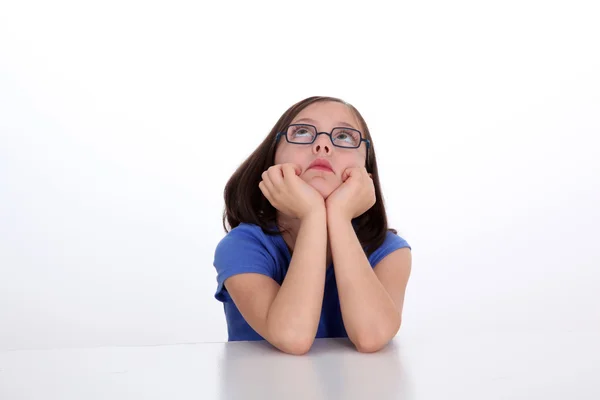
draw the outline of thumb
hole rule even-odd
[[[294,164],[294,166],[295,172],[297,176],[300,176],[302,172],[302,170],[300,166],[296,164]]]
[[[350,174],[351,170],[349,169],[345,169],[342,175],[342,182],[344,182],[350,177],[351,173]]]
[[[302,170],[300,166],[296,164],[290,163],[286,163],[282,165],[282,169],[284,172],[284,177],[287,176],[292,176],[292,170],[294,175],[298,176],[301,174]]]

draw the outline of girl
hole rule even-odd
[[[224,304],[229,340],[266,340],[278,349],[291,354],[303,354],[309,351],[315,338],[348,337],[360,352],[374,352],[385,346],[400,329],[404,296],[411,269],[411,247],[393,229],[389,229],[378,177],[375,151],[367,125],[358,110],[340,99],[328,97],[310,97],[290,107],[280,118],[264,141],[237,170],[226,184],[223,223],[227,235],[217,244],[214,260],[218,285],[215,297]]]

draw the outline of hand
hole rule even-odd
[[[293,218],[303,219],[313,211],[325,208],[325,203],[322,195],[314,188],[299,177],[302,171],[301,167],[295,164],[281,164],[272,166],[262,174],[262,180],[259,184],[260,190],[270,203],[274,207],[283,214]]]
[[[328,197],[326,201],[327,215],[333,214],[338,215],[347,220],[351,220],[361,215],[368,210],[375,204],[376,200],[375,190],[371,174],[367,172],[365,167],[352,167],[345,170],[342,175],[342,184],[332,193]]]

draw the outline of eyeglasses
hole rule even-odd
[[[315,126],[306,124],[292,124],[287,127],[286,131],[278,133],[275,140],[276,144],[278,142],[281,136],[285,136],[287,142],[295,144],[299,144],[308,145],[314,143],[318,135],[324,134],[328,136],[334,146],[344,148],[354,149],[359,148],[362,142],[366,142],[367,151],[367,155],[370,142],[368,139],[362,138],[361,132],[353,128],[341,127],[334,127],[331,132],[319,132]]]

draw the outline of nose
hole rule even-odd
[[[332,151],[333,146],[329,137],[326,133],[318,133],[312,146],[313,150],[314,153],[317,154],[322,151],[329,155]]]

